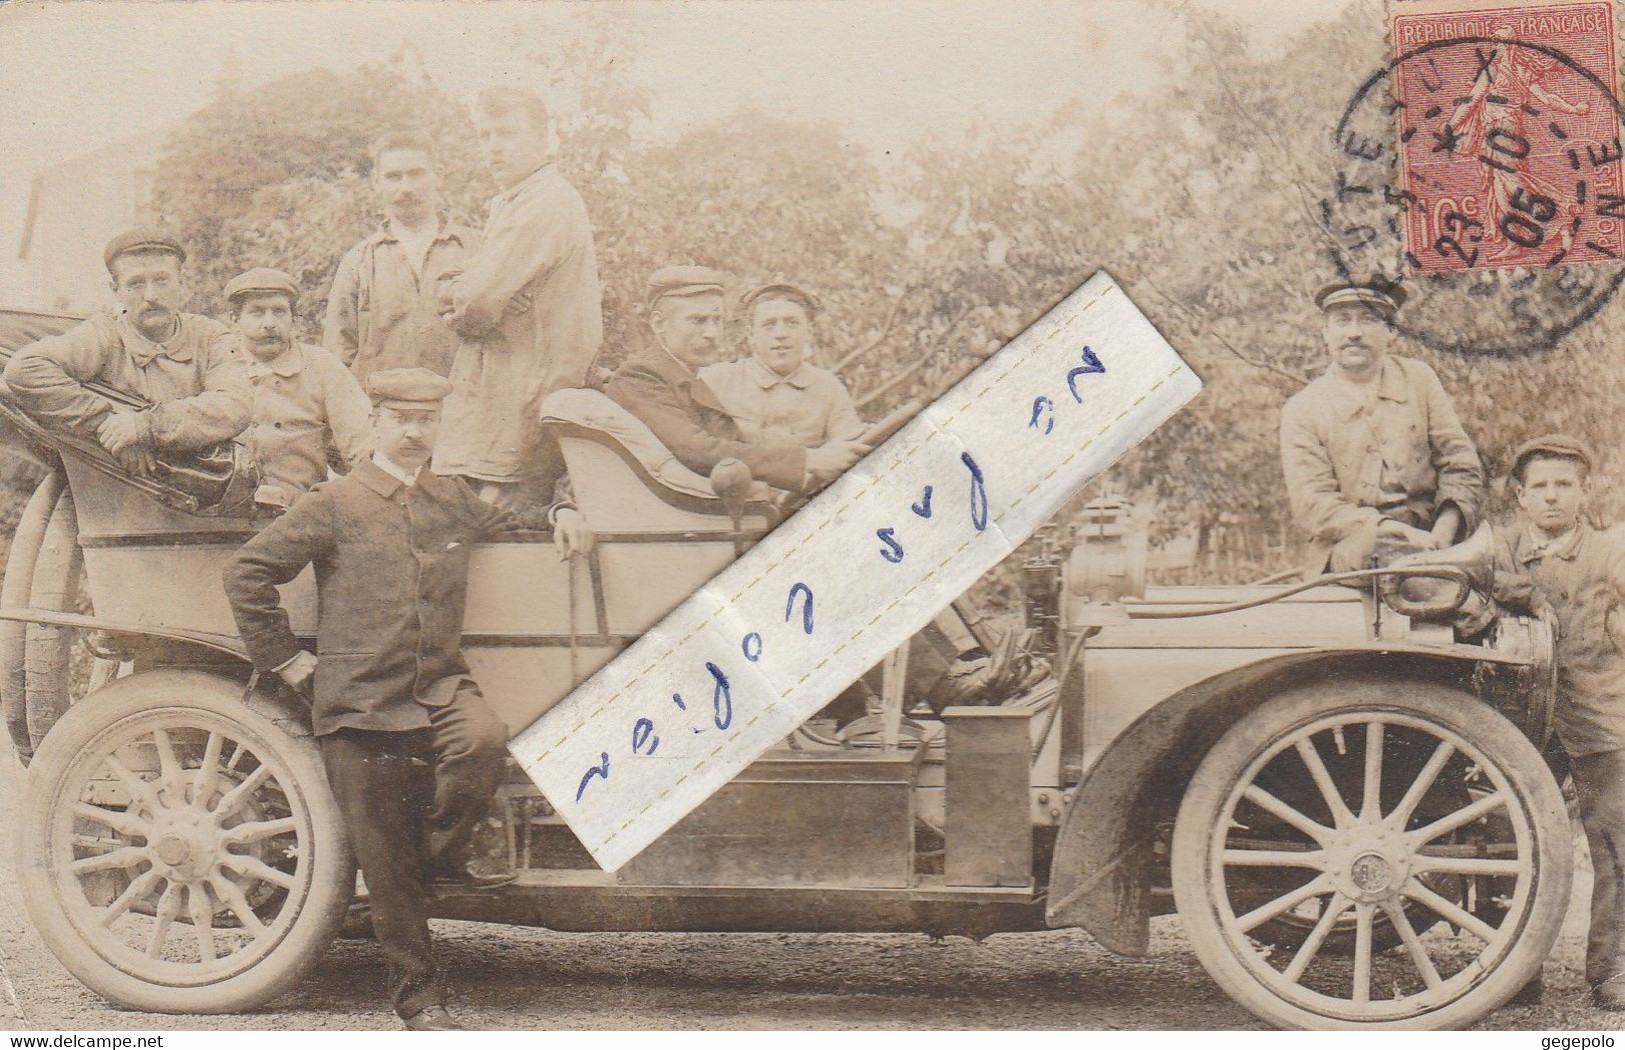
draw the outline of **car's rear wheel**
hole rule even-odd
[[[41,481],[27,503],[13,535],[0,588],[0,607],[17,608],[30,604],[35,561],[39,555],[52,514],[63,491],[65,480],[60,472],[52,472]],[[28,727],[26,653],[29,624],[19,621],[0,621],[0,703],[15,752],[24,766],[31,761],[34,750]]]
[[[64,965],[88,987],[117,1005],[145,1011],[193,1013],[231,1012],[256,1008],[291,987],[336,935],[354,885],[354,867],[314,741],[285,719],[269,717],[244,702],[241,685],[203,672],[153,671],[124,678],[70,709],[40,748],[27,780],[18,852],[23,895],[37,930]]]
[[[37,751],[50,730],[68,708],[72,698],[72,656],[76,629],[44,623],[31,623],[26,626],[26,723],[32,747]],[[74,612],[79,601],[83,559],[78,543],[78,519],[72,491],[64,488],[52,511],[33,567],[28,606],[42,610]]]
[[[1221,988],[1258,1016],[1285,1028],[1460,1028],[1508,1000],[1535,974],[1556,940],[1570,892],[1572,848],[1562,797],[1535,748],[1510,723],[1470,695],[1437,683],[1358,681],[1295,691],[1266,702],[1222,738],[1200,765],[1177,817],[1172,856],[1175,902],[1197,955]],[[1306,908],[1315,920],[1302,939],[1269,935],[1285,915],[1304,916]],[[1276,880],[1276,893],[1260,900],[1261,872]],[[1352,941],[1346,951],[1327,950],[1335,935]],[[1391,947],[1379,935],[1385,926],[1393,935]]]

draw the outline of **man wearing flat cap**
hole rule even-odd
[[[606,394],[642,420],[682,464],[705,476],[724,459],[742,460],[755,478],[784,491],[806,492],[836,477],[868,450],[856,441],[832,441],[810,450],[787,440],[748,441],[717,395],[697,372],[718,359],[724,308],[724,279],[709,267],[685,265],[661,268],[649,277],[647,297],[651,343],[627,360],[606,383]]]
[[[470,552],[475,540],[514,525],[513,515],[483,501],[460,479],[438,477],[428,470],[450,381],[427,369],[382,370],[369,375],[374,451],[347,475],[317,484],[240,550],[224,570],[224,583],[241,636],[257,668],[309,697],[324,766],[368,889],[375,933],[384,951],[395,1009],[410,1030],[454,1028],[432,955],[425,902],[426,881],[437,878],[497,886],[512,876],[470,871],[466,851],[503,774],[508,732],[473,680],[460,648]],[[294,579],[308,564],[315,567],[319,617],[318,656],[299,647],[276,588]]]
[[[370,401],[357,380],[334,355],[322,348],[297,342],[293,331],[299,289],[288,275],[276,269],[256,268],[231,279],[224,291],[253,391],[252,423],[242,437],[259,467],[261,479],[255,500],[263,507],[285,510],[292,500],[328,476],[329,462],[336,455],[345,469],[351,469],[371,452]]]
[[[518,508],[545,501],[563,471],[562,456],[540,433],[538,407],[544,396],[558,389],[583,385],[602,343],[602,304],[591,223],[584,202],[553,162],[546,109],[537,95],[515,86],[498,86],[479,93],[474,108],[474,123],[489,169],[501,191],[492,201],[480,245],[440,281],[442,318],[461,341],[452,364],[453,393],[447,398],[445,426],[433,465],[435,473],[470,478],[485,498]]]
[[[820,304],[813,294],[790,283],[778,282],[757,287],[740,298],[748,326],[750,356],[710,365],[700,370],[700,377],[714,391],[748,440],[787,442],[811,449],[833,440],[859,441],[867,428],[857,412],[849,392],[835,374],[812,364],[813,324]]]
[[[5,367],[4,379],[16,404],[46,428],[79,433],[98,442],[127,469],[145,473],[159,453],[196,451],[237,435],[248,424],[252,397],[231,329],[207,317],[180,312],[189,295],[181,274],[186,252],[174,238],[154,230],[134,229],[112,239],[103,256],[120,308],[117,314],[96,314],[63,334],[46,338],[18,350]],[[139,407],[102,395],[95,384],[129,396]]]
[[[1508,486],[1521,511],[1510,523],[1493,525],[1494,596],[1499,604],[1553,620],[1556,630],[1557,695],[1554,710],[1555,733],[1575,783],[1580,819],[1588,842],[1595,877],[1585,969],[1595,1003],[1609,1010],[1625,1010],[1625,538],[1592,528],[1585,515],[1597,458],[1585,442],[1569,435],[1549,434],[1523,444],[1513,455]]]
[[[1284,405],[1280,427],[1281,456],[1293,518],[1311,540],[1308,574],[1365,569],[1380,536],[1411,549],[1436,549],[1453,543],[1477,526],[1484,490],[1481,462],[1435,372],[1423,362],[1388,354],[1392,318],[1404,303],[1404,289],[1394,286],[1340,282],[1323,287],[1315,298],[1323,316],[1323,335],[1330,357],[1328,369]]]

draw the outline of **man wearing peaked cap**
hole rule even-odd
[[[683,265],[661,268],[649,276],[647,287],[650,344],[627,360],[606,383],[606,394],[641,419],[682,464],[705,476],[726,458],[743,461],[754,477],[782,490],[804,492],[836,476],[868,450],[855,442],[836,442],[810,450],[785,439],[749,441],[719,398],[698,372],[718,360],[724,311],[724,279],[719,272],[704,266]]]
[[[451,393],[453,385],[448,379],[426,368],[413,367],[379,371],[369,375],[366,385],[367,395],[374,405],[405,409],[437,405]]]
[[[1414,549],[1438,549],[1470,533],[1478,522],[1484,487],[1480,459],[1436,373],[1424,362],[1388,354],[1394,334],[1391,322],[1405,301],[1403,287],[1345,281],[1326,285],[1313,297],[1323,316],[1322,336],[1330,357],[1328,369],[1284,405],[1280,427],[1281,457],[1293,518],[1310,540],[1309,575],[1367,568],[1380,536]]]
[[[814,349],[814,320],[820,306],[816,297],[805,289],[784,281],[758,286],[741,297],[751,353],[736,360],[713,364],[701,370],[701,378],[714,390],[749,440],[787,441],[812,450],[831,441],[858,441],[867,429],[843,383],[834,373],[813,365],[809,359]]]
[[[1316,306],[1324,313],[1334,306],[1346,304],[1361,304],[1389,318],[1395,317],[1409,296],[1401,285],[1371,282],[1335,281],[1322,286],[1314,295]]]
[[[430,879],[497,886],[513,876],[470,869],[467,850],[503,774],[508,729],[486,703],[460,650],[470,553],[476,540],[518,524],[511,513],[482,501],[466,482],[428,471],[451,381],[425,368],[374,371],[368,378],[374,451],[347,475],[316,485],[240,550],[224,570],[224,583],[243,642],[260,673],[276,676],[309,699],[325,769],[367,885],[374,928],[384,952],[395,1009],[409,1028],[453,1027],[432,953],[425,900]],[[309,566],[315,566],[319,618],[318,657],[299,646],[277,590]]]
[[[43,339],[14,353],[3,376],[16,404],[46,428],[79,433],[97,441],[127,469],[146,473],[159,453],[196,451],[237,435],[249,422],[251,395],[244,367],[236,354],[231,330],[217,321],[180,310],[190,296],[181,271],[187,252],[174,238],[158,230],[133,229],[111,239],[102,255],[120,308],[116,314],[96,314],[65,333]],[[124,397],[110,397],[97,390],[98,385]]]
[[[321,347],[300,343],[293,337],[299,290],[293,280],[281,270],[259,267],[232,278],[224,292],[253,392],[252,421],[242,438],[260,467],[261,481],[255,500],[263,507],[279,510],[288,507],[293,499],[327,477],[330,460],[336,458],[349,470],[371,452],[370,404],[359,383],[337,358]]]

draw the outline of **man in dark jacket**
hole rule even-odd
[[[715,393],[697,374],[699,368],[717,361],[723,316],[724,284],[720,273],[702,266],[670,266],[654,272],[647,282],[651,343],[624,363],[606,384],[606,394],[642,420],[682,464],[705,476],[723,459],[740,459],[757,479],[789,492],[808,492],[833,479],[869,450],[858,441],[835,440],[809,450],[789,442],[748,442]]]
[[[460,479],[438,477],[427,470],[449,381],[425,368],[377,371],[368,378],[376,452],[347,475],[315,486],[240,550],[224,571],[225,585],[242,638],[261,673],[273,673],[312,699],[314,725],[326,771],[369,891],[374,928],[386,956],[395,1008],[410,1030],[454,1029],[432,957],[425,901],[425,876],[496,885],[513,876],[477,876],[466,869],[466,849],[503,775],[508,730],[483,699],[460,650],[469,554],[477,538],[513,525],[511,514],[485,503]],[[318,656],[299,648],[277,590],[308,566],[315,566],[319,615]]]

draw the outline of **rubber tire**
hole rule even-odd
[[[29,604],[35,565],[51,514],[64,487],[64,476],[54,472],[43,479],[32,494],[17,525],[8,554],[3,581],[0,585],[0,607],[18,608]],[[0,705],[14,749],[21,764],[27,766],[32,759],[33,745],[27,733],[26,648],[27,624],[16,621],[0,621]]]
[[[1215,982],[1239,1004],[1264,1021],[1286,1029],[1416,1030],[1465,1028],[1508,1001],[1539,973],[1561,930],[1570,897],[1573,855],[1572,831],[1560,790],[1536,748],[1507,719],[1468,693],[1435,682],[1358,680],[1295,689],[1266,701],[1225,734],[1199,765],[1177,815],[1172,846],[1172,879],[1177,912],[1196,955]],[[1207,869],[1210,836],[1237,780],[1261,751],[1300,726],[1342,711],[1383,711],[1423,718],[1453,732],[1496,763],[1524,804],[1531,828],[1534,872],[1532,896],[1516,944],[1476,988],[1434,1011],[1398,1021],[1363,1023],[1328,1017],[1284,1001],[1256,979],[1234,955],[1212,906]]]
[[[26,716],[31,745],[36,752],[49,731],[71,704],[72,651],[75,629],[49,624],[27,624],[26,628],[25,687]],[[77,541],[78,525],[72,490],[63,490],[51,514],[32,573],[29,604],[31,608],[67,612],[75,612],[84,560]]]
[[[163,669],[128,675],[72,707],[47,739],[26,779],[16,851],[22,895],[32,922],[51,951],[77,979],[114,1006],[147,1012],[211,1014],[255,1010],[294,987],[333,941],[342,925],[355,884],[355,865],[336,804],[327,783],[317,744],[303,721],[259,696],[244,705],[242,684],[208,672]],[[49,857],[49,836],[63,776],[75,756],[109,728],[130,717],[161,708],[191,708],[231,720],[275,753],[291,772],[289,788],[301,794],[313,830],[309,852],[316,869],[306,902],[288,935],[258,965],[215,984],[187,987],[151,984],[114,966],[81,940],[70,918],[58,904],[58,888]]]

